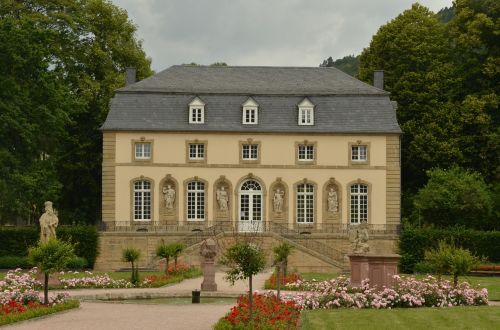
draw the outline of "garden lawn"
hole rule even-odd
[[[59,312],[70,309],[77,308],[80,304],[78,300],[71,300],[49,307],[40,307],[29,309],[25,312],[21,312],[4,315],[0,315],[0,326],[1,326],[38,317]]]
[[[341,274],[339,273],[324,273],[308,272],[304,272],[306,273],[301,273],[301,275],[303,278],[303,280],[307,280],[310,281],[314,279],[318,281],[323,281],[332,279],[337,277]]]
[[[342,329],[389,329],[393,330],[402,329],[413,329],[418,330],[441,329],[497,329],[500,322],[500,307],[496,306],[467,306],[463,307],[441,308],[423,308],[407,309],[403,308],[387,310],[365,309],[361,310],[355,309],[307,310],[301,312],[301,330]]]

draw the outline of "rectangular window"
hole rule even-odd
[[[242,159],[245,160],[257,160],[258,158],[258,145],[256,144],[246,144],[242,145]]]
[[[313,161],[314,159],[314,146],[312,145],[299,145],[298,148],[298,160],[301,161]]]
[[[297,223],[314,223],[314,186],[310,184],[302,184],[297,187]]]
[[[354,161],[367,161],[367,146],[365,145],[357,145],[351,147],[351,160]]]
[[[205,220],[205,186],[203,182],[193,181],[187,184],[187,221],[201,221]]]
[[[203,160],[205,156],[205,145],[203,144],[199,144],[195,143],[193,144],[189,144],[189,159],[192,160]]]
[[[314,123],[314,116],[313,109],[311,108],[300,108],[299,111],[299,125],[313,125]]]
[[[368,221],[368,186],[364,185],[360,185],[356,184],[356,185],[351,186],[350,207],[350,222],[356,224]]]
[[[140,221],[151,220],[151,183],[148,181],[138,181],[134,183],[134,220]]]
[[[189,123],[204,123],[204,115],[203,108],[195,107],[191,108],[190,109],[190,114]]]
[[[135,159],[143,160],[147,160],[151,159],[151,143],[135,143]]]
[[[243,123],[246,124],[256,124],[258,123],[258,119],[257,108],[244,108],[243,115]]]

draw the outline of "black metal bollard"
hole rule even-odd
[[[193,304],[197,303],[200,303],[200,291],[196,290],[192,291],[192,302]]]

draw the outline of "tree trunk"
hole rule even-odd
[[[253,298],[252,281],[252,275],[250,275],[249,280],[249,317],[250,323],[252,320],[253,302]]]
[[[49,274],[50,273],[46,272],[44,274],[44,304],[47,305],[48,305],[48,290]]]
[[[452,275],[454,276],[453,280],[454,284],[454,287],[457,287],[458,283],[458,275],[456,274]]]
[[[169,264],[169,258],[166,258],[166,275],[168,275],[169,271],[168,272]]]
[[[176,256],[174,259],[174,267],[176,271],[177,269],[177,265],[178,259]]]

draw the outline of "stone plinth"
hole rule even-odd
[[[398,274],[398,263],[401,255],[393,254],[382,255],[362,254],[354,254],[349,256],[351,272],[351,286],[361,286],[362,281],[368,278],[371,286],[376,286],[380,288],[384,286],[388,287],[392,287],[393,283],[393,276]]]
[[[204,278],[202,283],[201,286],[201,291],[217,291],[217,285],[215,281],[215,270],[214,261],[213,259],[211,260],[204,260],[202,264],[203,270],[203,274]]]

